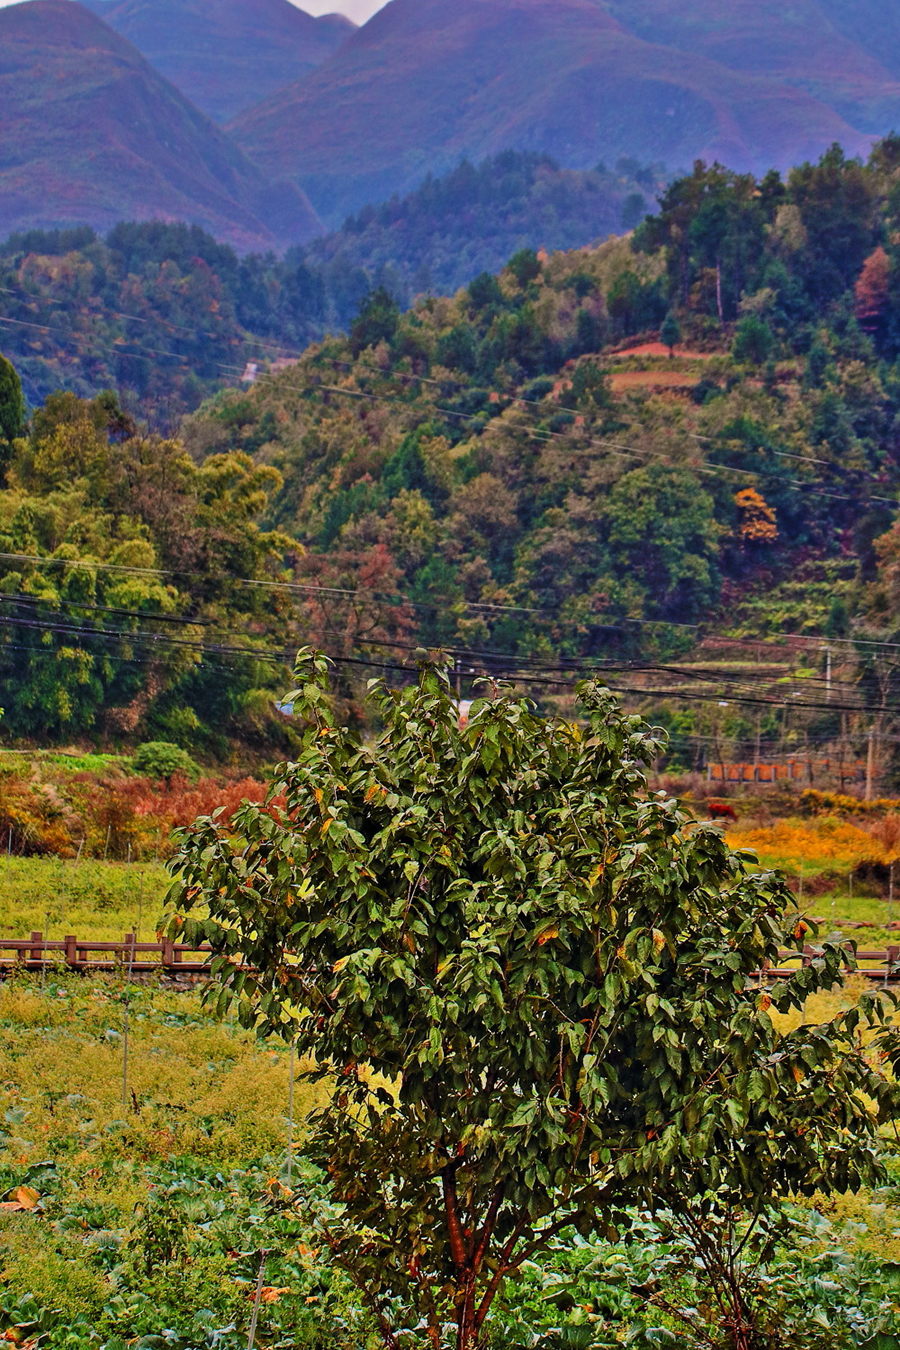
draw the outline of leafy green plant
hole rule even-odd
[[[308,1152],[331,1178],[332,1204],[313,1206],[325,1243],[374,1311],[387,1346],[421,1323],[437,1348],[451,1327],[459,1350],[482,1345],[500,1287],[565,1229],[614,1238],[632,1224],[635,1208],[675,1215],[703,1260],[731,1263],[709,1325],[732,1350],[762,1350],[759,1318],[728,1243],[744,1212],[754,1232],[779,1196],[859,1189],[880,1173],[874,1147],[877,1113],[892,1114],[893,1089],[857,1044],[859,1025],[883,1015],[875,998],[821,1026],[780,1032],[769,1009],[799,1010],[811,993],[841,983],[845,953],[835,940],[820,944],[814,961],[768,994],[755,993],[750,978],[795,937],[797,914],[783,878],[749,870],[716,831],[696,827],[665,794],[649,798],[641,765],[655,760],[661,744],[640,719],[621,714],[611,693],[594,684],[581,688],[585,727],[548,720],[508,693],[476,702],[464,728],[443,671],[423,662],[418,688],[377,692],[384,735],[371,749],[332,721],[325,658],[303,652],[292,700],[309,725],[302,753],[276,775],[268,806],[248,806],[227,829],[203,819],[183,837],[173,897],[180,908],[168,931],[213,942],[220,1011],[236,1000],[243,1025],[293,1040],[332,1083],[331,1099],[317,1117]],[[190,918],[199,903],[211,917]]]
[[[660,342],[669,348],[670,357],[674,357],[675,346],[681,341],[681,329],[674,311],[670,310],[666,316],[660,331]]]
[[[138,1252],[147,1276],[153,1275],[158,1268],[174,1264],[183,1265],[187,1258],[189,1248],[188,1235],[188,1221],[183,1211],[173,1201],[171,1196],[165,1192],[161,1195],[155,1194],[145,1203],[137,1208],[128,1244],[131,1251]]]
[[[179,775],[195,780],[199,775],[199,768],[188,753],[176,745],[167,742],[153,741],[138,746],[132,760],[132,766],[135,772],[156,780],[165,780],[168,784],[174,776]]]

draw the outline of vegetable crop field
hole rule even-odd
[[[45,984],[33,978],[11,980],[0,988],[0,1079],[3,1089],[0,1147],[0,1330],[11,1342],[55,1346],[227,1347],[246,1345],[262,1253],[266,1252],[256,1343],[268,1346],[374,1347],[378,1341],[353,1292],[334,1271],[308,1216],[318,1192],[317,1177],[303,1159],[303,1123],[318,1091],[299,1074],[294,1092],[295,1154],[288,1166],[289,1052],[208,1017],[196,992],[176,993],[148,985],[130,990],[127,1102],[122,1103],[124,982],[70,978]],[[671,1317],[646,1304],[662,1268],[690,1304],[694,1277],[675,1244],[661,1246],[647,1223],[631,1244],[586,1242],[575,1234],[562,1234],[545,1261],[527,1265],[498,1316],[497,1343],[512,1346],[691,1345]],[[782,1283],[786,1318],[807,1317],[822,1331],[822,1346],[896,1346],[891,1335],[900,1269],[900,1162],[883,1192],[820,1211],[813,1204],[797,1209],[770,1278]],[[811,1017],[834,1011],[820,1002]]]
[[[305,1122],[323,1090],[280,1042],[264,1042],[206,1010],[199,987],[182,990],[110,976],[87,979],[50,972],[10,977],[0,988],[0,1335],[21,1346],[235,1350],[246,1345],[254,1312],[256,1346],[373,1350],[382,1343],[356,1292],[333,1266],[317,1222],[328,1202],[321,1177],[304,1157]],[[527,1263],[497,1309],[492,1335],[495,1346],[565,1350],[711,1346],[702,1333],[705,1287],[681,1242],[641,1216],[628,1241],[590,1241],[565,1230],[539,1260]],[[899,1350],[900,1338],[900,1151],[886,1138],[888,1180],[876,1193],[791,1207],[765,1278],[783,1319],[786,1346]],[[37,930],[101,940],[119,939],[127,930],[151,939],[164,910],[168,876],[161,864],[0,858],[0,932],[14,938]],[[839,880],[805,905],[810,914],[866,926],[847,931],[862,947],[890,942],[889,900]],[[805,1019],[815,1023],[853,1002],[865,986],[857,976],[843,990],[810,999]],[[763,851],[788,846],[778,829],[752,842]],[[732,841],[742,847],[749,832],[741,828]]]

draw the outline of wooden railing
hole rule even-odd
[[[29,971],[58,968],[83,974],[111,972],[140,974],[161,973],[169,975],[201,975],[209,973],[212,951],[210,944],[188,945],[170,941],[138,942],[134,934],[126,934],[121,942],[82,940],[70,934],[58,941],[46,940],[41,932],[33,932],[28,939],[0,939],[0,972]],[[886,950],[857,951],[858,973],[866,978],[883,982],[900,981],[900,944]],[[781,965],[758,973],[760,978],[785,979],[800,967],[810,965],[815,958],[815,950],[807,945],[801,953],[780,952]]]
[[[29,939],[0,939],[0,971],[37,970],[54,967],[87,974],[114,971],[146,974],[155,972],[190,975],[208,973],[213,949],[207,944],[192,946],[169,941],[139,942],[134,934],[126,934],[123,941],[109,942],[80,939],[70,934],[57,941],[46,940],[41,932],[32,932]]]
[[[900,946],[892,946],[884,950],[858,950],[856,954],[857,969],[852,972],[849,964],[845,969],[846,973],[854,973],[875,981],[884,982],[900,981]],[[784,951],[780,952],[780,959],[783,963],[792,962],[778,967],[768,967],[760,977],[780,979],[788,978],[800,968],[811,965],[817,953],[811,946],[805,946],[801,954]]]

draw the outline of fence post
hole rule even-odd
[[[167,938],[163,939],[162,956],[162,966],[167,969],[174,964],[174,945],[171,939]]]
[[[29,960],[31,963],[40,962],[45,955],[43,947],[43,933],[32,931],[31,936],[32,947],[29,953]]]
[[[77,944],[77,937],[74,935],[66,935],[64,939],[65,945],[65,961],[68,968],[73,969],[77,969],[78,965]]]
[[[123,1108],[127,1106],[129,1051],[129,1033],[130,995],[135,953],[136,936],[133,932],[125,935],[126,949],[129,957],[128,962],[124,1000],[123,1015],[123,1052],[122,1075],[122,1093],[121,1098]]]

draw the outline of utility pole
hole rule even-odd
[[[826,701],[830,703],[832,688],[832,654],[830,646],[825,648],[826,662]]]
[[[865,800],[871,802],[873,793],[873,784],[875,760],[875,727],[874,724],[869,728],[868,739]]]

